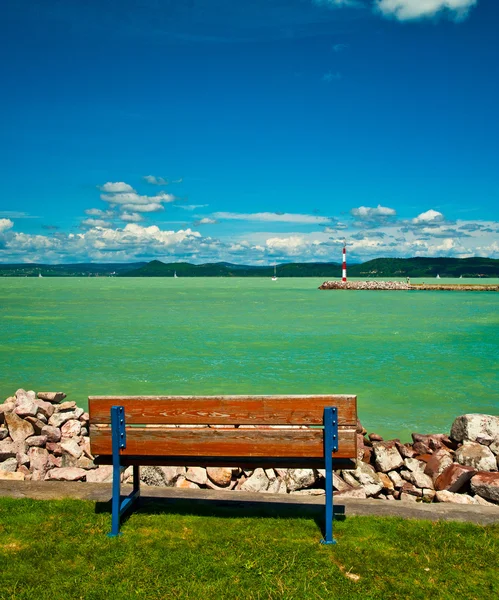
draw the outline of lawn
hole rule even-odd
[[[239,599],[422,598],[453,598],[479,599],[499,597],[499,526],[483,527],[469,524],[403,520],[396,518],[350,517],[335,524],[336,547],[319,545],[321,535],[319,523],[312,517],[305,518],[249,515],[238,508],[220,508],[167,511],[163,505],[148,504],[134,513],[124,524],[122,537],[109,539],[110,517],[107,507],[99,508],[95,503],[75,500],[45,501],[2,498],[0,502],[0,597],[11,599],[86,599],[145,598]]]

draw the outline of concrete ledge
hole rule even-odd
[[[195,490],[174,488],[141,486],[141,504],[163,504],[164,508],[183,511],[204,508],[224,508],[241,509],[245,512],[299,514],[322,514],[324,503],[324,496],[315,497],[289,494],[274,494],[210,490]],[[335,506],[339,513],[344,513],[346,517],[354,515],[383,517],[387,516],[414,519],[456,521],[469,522],[484,525],[499,523],[499,508],[476,505],[458,505],[446,503],[434,503],[430,504],[370,499],[342,498]],[[86,500],[101,503],[109,503],[112,495],[111,484],[105,483],[51,482],[35,481],[0,481],[0,497],[27,498],[42,500],[49,500],[69,498]],[[123,493],[128,494],[132,490],[131,486],[122,486]]]

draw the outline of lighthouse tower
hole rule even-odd
[[[347,282],[346,260],[346,242],[345,240],[343,248],[342,265],[342,282]]]

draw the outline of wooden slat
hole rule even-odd
[[[133,427],[126,430],[126,449],[121,451],[121,455],[160,456],[200,456],[223,457],[258,457],[319,458],[324,456],[323,445],[323,429],[230,429],[188,428],[174,429]],[[91,450],[94,455],[112,454],[111,432],[109,428],[92,428],[91,435]],[[338,458],[353,458],[356,454],[356,429],[343,427],[339,431],[339,451],[334,455]]]
[[[110,408],[115,405],[124,405],[127,424],[229,424],[252,425],[277,424],[314,425],[322,424],[324,406],[337,406],[340,425],[355,426],[357,418],[356,395],[311,395],[305,396],[191,396],[100,397],[94,396],[89,397],[90,424],[110,424]]]

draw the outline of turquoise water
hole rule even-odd
[[[0,280],[0,396],[2,400],[20,387],[38,390],[62,390],[84,407],[91,394],[186,394],[357,393],[360,418],[369,431],[408,439],[411,431],[448,431],[454,417],[465,412],[499,413],[498,375],[499,349],[499,293],[418,292],[358,292],[319,291],[320,279],[228,279],[222,278],[160,279],[88,278],[83,279],[11,278]],[[464,283],[468,280],[440,279],[440,283]],[[497,280],[473,280],[472,283],[497,283]]]

